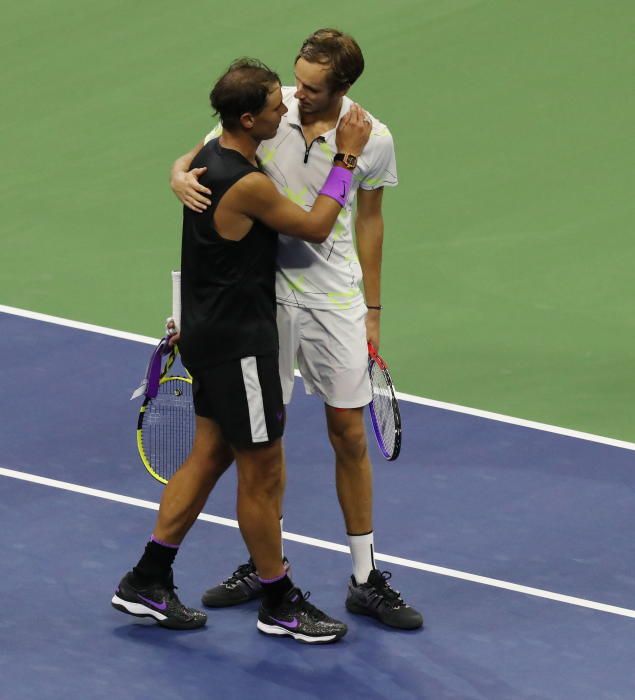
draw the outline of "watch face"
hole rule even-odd
[[[341,161],[345,165],[347,169],[354,170],[357,164],[357,157],[350,154],[337,153],[334,158],[335,162]]]

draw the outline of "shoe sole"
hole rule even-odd
[[[423,620],[410,624],[394,624],[382,619],[377,612],[370,610],[366,606],[361,606],[347,600],[345,606],[348,612],[354,614],[367,616],[377,620],[384,625],[394,629],[411,630],[420,629],[423,625]]]
[[[206,619],[201,623],[182,623],[171,620],[165,615],[142,604],[132,602],[121,598],[115,594],[111,601],[112,607],[121,612],[137,617],[154,619],[160,626],[171,629],[196,629],[206,625]]]
[[[300,643],[313,644],[325,644],[332,643],[338,640],[346,634],[347,628],[342,632],[318,637],[306,635],[299,633],[277,625],[269,625],[258,620],[257,625],[258,630],[265,634],[275,636],[289,636]]]

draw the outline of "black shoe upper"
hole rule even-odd
[[[310,592],[303,593],[299,588],[293,587],[284,597],[281,603],[274,608],[269,609],[262,602],[259,614],[259,620],[264,623],[278,625],[302,635],[320,637],[333,635],[338,638],[346,634],[347,628],[345,624],[332,618],[309,602]]]
[[[244,603],[262,597],[263,591],[253,560],[250,558],[248,562],[239,566],[230,576],[221,583],[205,591],[202,597],[203,605],[210,607],[225,607]],[[284,556],[283,561],[286,571],[290,568],[288,560]]]
[[[349,612],[371,616],[376,618],[386,625],[402,629],[415,629],[423,626],[423,617],[419,612],[405,603],[399,591],[392,588],[388,582],[392,576],[391,572],[374,569],[369,575],[368,580],[364,583],[358,584],[353,576],[351,579],[346,605]]]
[[[173,575],[171,571],[166,581],[143,582],[131,572],[124,576],[119,585],[116,594],[122,601],[146,606],[149,610],[157,612],[161,616],[165,616],[165,620],[157,618],[157,622],[162,626],[180,629],[188,629],[203,626],[207,619],[207,615],[203,612],[193,608],[189,608],[182,603],[175,592],[177,588],[173,582]]]
[[[377,594],[382,596],[384,604],[395,609],[406,605],[399,591],[392,588],[388,582],[392,577],[392,573],[388,571],[382,571],[375,569],[370,573],[366,584],[373,589]]]

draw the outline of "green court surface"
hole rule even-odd
[[[179,260],[180,210],[167,185],[170,162],[200,139],[212,122],[207,97],[211,85],[233,57],[257,55],[291,82],[293,59],[302,39],[319,26],[336,26],[354,34],[364,50],[368,68],[351,95],[392,128],[397,147],[400,187],[386,192],[383,351],[392,364],[398,388],[405,392],[631,441],[635,440],[632,406],[635,393],[633,193],[634,53],[631,45],[635,6],[631,0],[397,0],[390,2],[188,2],[103,0],[99,3],[31,0],[4,7],[1,46],[2,138],[0,303],[154,336],[160,335],[170,296],[169,271]]]

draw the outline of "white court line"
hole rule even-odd
[[[72,320],[8,306],[0,305],[0,313],[4,313],[76,329],[124,339],[147,344],[156,345],[159,339],[100,326]]]
[[[624,608],[504,581],[390,555],[375,553],[374,556],[376,560],[410,568],[532,596],[621,616],[635,618],[635,610]],[[0,467],[0,475],[33,483],[153,510],[159,510],[158,503],[74,484],[36,475]],[[349,548],[344,545],[288,532],[283,532],[283,539],[338,552],[349,553]],[[197,519],[234,528],[239,528],[236,520],[201,513]]]
[[[426,398],[399,392],[395,393],[400,400],[409,402],[514,425],[597,443],[628,450],[635,451],[635,443],[606,437],[556,426],[459,405]],[[159,339],[146,336],[95,325],[8,306],[0,305],[0,312],[72,328],[147,344],[155,345]],[[297,370],[295,376],[300,376]]]
[[[629,450],[635,451],[635,443],[606,437],[552,425],[482,410],[425,398],[399,392],[395,392],[397,397],[401,400],[432,407],[514,425],[574,438]]]

